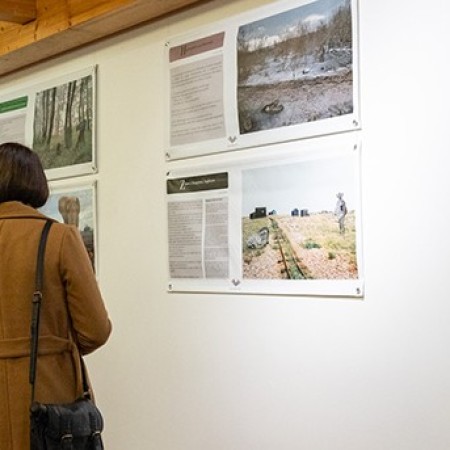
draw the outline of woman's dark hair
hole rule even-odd
[[[40,160],[37,154],[27,147],[21,144],[9,142],[0,145],[0,202],[14,201],[18,201],[36,208],[43,206],[47,201],[49,194],[48,183]]]

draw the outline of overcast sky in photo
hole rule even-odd
[[[242,39],[244,35],[246,40],[259,39],[263,37],[277,36],[278,37],[282,35],[287,31],[295,27],[302,23],[308,23],[312,26],[318,24],[322,21],[327,21],[332,13],[339,7],[345,4],[346,0],[319,0],[281,13],[241,26],[239,30],[239,35]]]
[[[248,216],[257,207],[266,207],[267,211],[276,210],[277,214],[290,214],[294,208],[307,209],[311,212],[334,211],[337,200],[336,193],[342,192],[349,211],[355,209],[356,195],[356,178],[354,158],[350,155],[345,156],[279,165],[252,169],[243,171],[242,177],[243,181],[242,192],[243,216]]]

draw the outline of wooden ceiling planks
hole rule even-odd
[[[36,19],[23,24],[12,20],[0,21],[0,77],[30,65],[140,24],[154,20],[168,14],[206,0],[93,0],[89,1],[81,0],[34,0],[36,8]],[[25,0],[6,2],[2,0],[0,4],[0,18],[7,17],[8,8],[4,8],[5,3],[16,3],[25,7],[31,0]]]
[[[1,0],[0,5],[0,21],[22,24],[35,20],[37,12],[36,5],[36,0]]]

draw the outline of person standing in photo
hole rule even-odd
[[[345,234],[345,218],[347,214],[348,210],[347,209],[346,203],[343,198],[344,194],[340,192],[336,194],[337,199],[338,198],[335,209],[335,215],[337,216],[337,220],[339,225],[339,230],[340,234]]]

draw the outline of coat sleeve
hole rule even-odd
[[[97,282],[91,263],[79,231],[74,227],[68,226],[63,238],[61,250],[61,268],[63,280],[65,285],[68,308],[71,319],[76,341],[82,354],[90,353],[104,344],[107,340],[111,331],[111,324]]]

